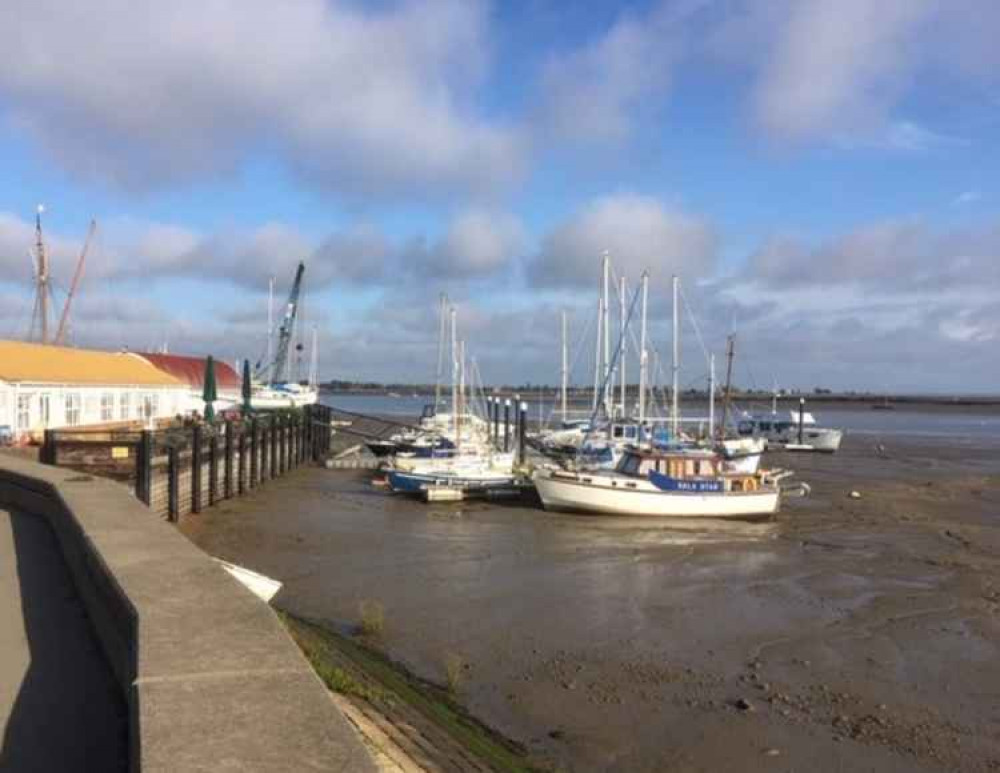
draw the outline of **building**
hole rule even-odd
[[[138,353],[134,356],[140,357],[161,371],[169,374],[188,387],[188,399],[183,412],[203,411],[205,403],[202,399],[207,358],[172,354],[146,353]],[[212,405],[217,412],[238,405],[241,400],[242,383],[241,376],[227,363],[214,359],[214,370],[218,400]]]
[[[188,410],[189,385],[155,367],[145,359],[127,352],[117,353],[0,340],[0,433],[13,435],[16,441],[40,436],[45,429],[102,425],[173,417]]]

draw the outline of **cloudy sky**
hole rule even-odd
[[[423,381],[434,378],[437,296],[445,291],[457,305],[463,336],[488,382],[557,382],[560,310],[570,313],[576,381],[587,382],[600,255],[606,250],[633,288],[643,268],[651,271],[651,335],[664,359],[669,351],[669,276],[679,274],[685,292],[684,382],[696,386],[706,377],[705,350],[722,354],[726,334],[737,334],[740,381],[748,385],[1000,393],[1000,4],[991,0],[661,0],[583,3],[560,0],[205,0],[201,2],[6,0],[0,14],[0,336],[24,337],[31,319],[31,249],[35,206],[46,204],[45,224],[60,298],[92,216],[99,225],[70,331],[76,345],[150,347],[255,359],[264,351],[268,278],[285,294],[297,260],[306,261],[305,318],[319,330],[323,377]]]

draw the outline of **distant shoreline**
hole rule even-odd
[[[843,405],[875,407],[887,404],[891,407],[991,407],[1000,408],[1000,396],[897,395],[851,394],[839,394],[791,393],[778,396],[778,402],[784,407],[796,403],[803,396],[810,405]],[[373,388],[333,388],[327,385],[319,385],[324,394],[352,396],[423,398],[433,399],[434,391],[425,387]],[[536,399],[541,396],[550,401],[558,399],[559,391],[551,389],[527,389],[512,387],[496,387],[499,393],[505,395],[517,394],[526,399]],[[732,399],[738,402],[770,403],[772,396],[768,393],[760,392],[733,392]],[[571,402],[590,402],[591,390],[572,390],[568,396]],[[707,393],[686,391],[682,395],[682,401],[687,402],[703,401],[708,399]],[[441,393],[449,394],[447,388]]]

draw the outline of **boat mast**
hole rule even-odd
[[[626,311],[626,280],[624,274],[619,278],[620,310],[621,350],[619,360],[620,392],[620,400],[621,404],[622,418],[626,418],[627,412],[626,406],[627,398],[626,368],[627,350],[626,325],[627,327]]]
[[[648,276],[648,272],[644,272],[641,279],[642,289],[641,323],[640,338],[640,375],[639,398],[639,416],[640,426],[644,425],[646,410],[646,395],[648,375],[647,326]]]
[[[714,352],[709,357],[709,430],[708,437],[713,440],[715,436],[715,394],[716,388],[715,359]]]
[[[274,332],[273,319],[273,301],[275,277],[273,275],[269,277],[268,294],[268,312],[267,335],[267,356],[266,361],[273,372],[273,336]]]
[[[460,446],[459,426],[458,381],[458,371],[459,365],[458,358],[457,329],[456,310],[453,306],[450,310],[451,334],[452,378],[452,421],[455,437],[456,447]]]
[[[721,430],[720,434],[724,437],[728,421],[728,415],[730,403],[731,391],[732,368],[734,355],[735,338],[734,334],[727,337],[727,368],[726,381],[723,402],[723,412]]]
[[[305,263],[299,262],[286,306],[285,313],[279,331],[279,337],[277,353],[272,374],[272,383],[280,383],[285,380],[291,357],[291,342],[294,333]]]
[[[679,426],[679,397],[678,393],[679,385],[680,349],[679,342],[679,305],[678,301],[679,291],[679,278],[675,274],[672,278],[672,330],[673,334],[672,349],[672,396],[671,417],[672,435],[676,439],[678,434]]]
[[[596,413],[598,406],[599,396],[599,389],[601,382],[601,363],[602,341],[603,311],[603,279],[599,279],[599,292],[597,312],[597,321],[595,343],[595,365],[594,380],[592,413]]]
[[[311,353],[309,374],[308,381],[310,387],[315,388],[318,382],[318,334],[317,325],[312,325]]]
[[[44,241],[41,222],[41,215],[44,211],[44,205],[38,205],[36,213],[36,285],[35,312],[33,316],[32,331],[34,330],[34,318],[39,317],[40,339],[42,344],[48,344],[48,324],[49,310],[48,306],[50,290],[49,285],[49,276],[48,255]]]
[[[610,256],[606,250],[603,256],[603,281],[602,304],[603,330],[604,339],[603,344],[603,380],[604,392],[603,396],[606,418],[611,419],[611,392],[609,383],[610,369],[610,321],[609,312],[610,278]]]
[[[569,371],[567,329],[568,325],[567,320],[567,314],[564,309],[561,314],[562,350],[561,387],[561,409],[563,422],[567,421],[567,403],[568,381]]]
[[[466,367],[465,340],[459,341],[459,409],[457,422],[459,434],[461,430],[461,417],[466,409]],[[458,438],[456,438],[456,444],[458,444]]]
[[[439,327],[438,350],[435,392],[435,399],[434,408],[436,412],[440,404],[445,345],[447,317],[447,296],[441,292],[439,303]]]

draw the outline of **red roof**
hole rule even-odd
[[[171,354],[135,353],[158,369],[189,385],[191,389],[199,391],[203,388],[206,358]],[[215,359],[214,367],[217,389],[221,392],[240,392],[242,379],[232,367],[225,362]]]

